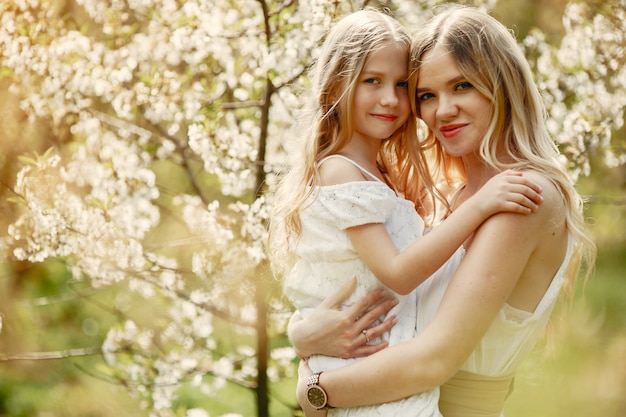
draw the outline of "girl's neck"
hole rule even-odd
[[[373,173],[378,174],[379,172],[377,164],[377,159],[380,146],[377,147],[373,146],[363,146],[363,143],[352,141],[345,146],[337,153],[349,158]]]

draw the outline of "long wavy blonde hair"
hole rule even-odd
[[[293,164],[283,176],[277,188],[270,226],[270,251],[274,258],[289,251],[289,243],[301,236],[300,212],[306,205],[319,182],[318,163],[327,156],[335,154],[349,142],[354,132],[352,112],[355,84],[371,53],[382,48],[397,47],[409,53],[410,37],[406,30],[387,13],[369,8],[345,16],[333,25],[324,42],[312,72],[310,96],[304,107],[303,140],[297,154],[292,157]],[[417,122],[413,114],[404,125],[382,144],[377,161],[380,171],[385,173],[396,190],[415,203],[416,209],[421,214],[429,213],[434,206],[437,196],[417,135]]]
[[[568,290],[577,276],[581,266],[587,266],[589,271],[595,260],[596,249],[587,232],[583,214],[583,201],[561,163],[558,147],[548,134],[545,123],[546,112],[528,62],[511,32],[503,25],[485,12],[469,7],[449,6],[435,16],[422,30],[415,34],[411,49],[409,91],[416,91],[419,70],[424,54],[437,46],[444,47],[455,59],[463,76],[486,97],[492,102],[493,116],[487,132],[480,146],[479,152],[485,163],[501,171],[514,168],[528,168],[541,172],[555,184],[561,193],[566,209],[564,213],[567,227],[574,239],[576,248],[568,269]],[[462,159],[449,156],[435,137],[434,133],[429,130],[424,145],[433,157],[432,172],[450,182],[466,180]],[[411,99],[413,111],[419,116],[420,112],[417,95]]]

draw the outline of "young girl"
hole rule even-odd
[[[431,211],[435,203],[432,181],[425,164],[417,137],[416,119],[411,113],[407,89],[409,36],[395,20],[382,12],[363,10],[347,16],[334,25],[322,47],[313,80],[313,99],[309,132],[305,139],[301,157],[303,164],[287,173],[276,197],[277,204],[272,223],[274,232],[283,220],[291,248],[298,258],[285,280],[284,291],[302,316],[307,316],[321,301],[354,276],[358,276],[357,289],[345,304],[349,305],[366,293],[382,285],[398,294],[398,306],[391,312],[401,318],[386,338],[392,345],[415,336],[416,299],[413,290],[447,260],[476,227],[491,215],[502,210],[520,213],[532,212],[540,202],[539,189],[518,173],[511,172],[498,176],[473,198],[453,213],[436,229],[423,237],[424,223],[418,213]],[[332,410],[333,415],[380,415],[427,416],[426,412],[436,409],[437,393],[433,391],[382,406],[350,409]],[[307,359],[312,369],[317,372],[338,368],[353,360],[316,355]],[[371,338],[366,329],[361,329],[364,342],[381,342]]]
[[[505,400],[513,388],[513,375],[541,335],[564,282],[575,279],[582,259],[593,263],[594,248],[585,231],[581,200],[558,161],[558,151],[545,129],[540,96],[527,63],[510,32],[501,24],[485,13],[472,8],[453,7],[437,16],[416,34],[412,46],[410,92],[415,99],[416,111],[429,128],[428,142],[438,150],[438,166],[448,175],[453,167],[465,182],[451,203],[452,214],[445,224],[470,204],[501,170],[516,168],[541,185],[544,202],[532,215],[524,216],[501,212],[486,220],[440,272],[419,288],[417,335],[414,339],[397,344],[348,366],[318,374],[306,382],[311,373],[302,365],[297,398],[313,413],[318,404],[305,394],[314,387],[334,407],[352,407],[392,401],[442,385],[439,409],[444,417],[501,417]],[[315,330],[344,324],[338,323],[326,310],[327,322],[309,323],[313,316],[292,325]],[[303,347],[308,352],[327,352],[325,345]],[[418,243],[434,236],[439,231],[437,227]],[[295,345],[300,343],[294,335],[302,332],[289,332]],[[440,415],[436,407],[428,415]]]

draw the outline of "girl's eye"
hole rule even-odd
[[[376,84],[378,83],[378,79],[374,78],[367,78],[369,79],[365,79],[364,82],[370,84]]]
[[[462,82],[456,86],[456,90],[466,90],[472,88],[473,86],[471,83],[467,82]]]
[[[402,81],[397,84],[398,87],[407,88],[408,86],[408,81]]]

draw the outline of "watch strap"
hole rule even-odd
[[[322,373],[323,372],[316,372],[309,376],[308,380],[307,381],[307,386],[318,385],[319,385],[319,378]]]

